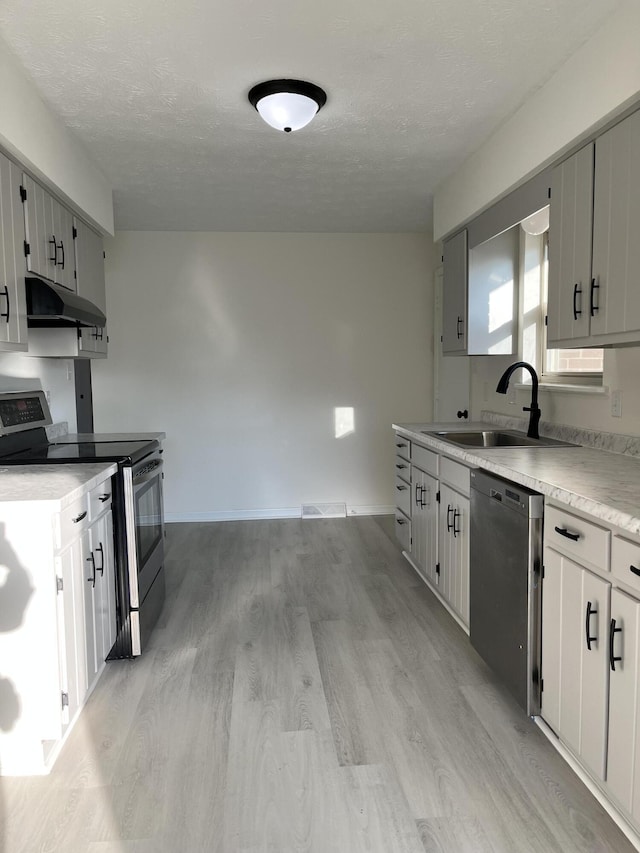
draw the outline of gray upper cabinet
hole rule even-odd
[[[27,247],[27,270],[75,291],[73,229],[73,218],[71,213],[46,190],[25,173],[23,177],[24,197],[24,215]]]
[[[629,342],[640,340],[640,287],[638,281],[640,266],[640,138],[640,112],[636,112],[596,140],[594,222],[592,275],[594,287],[594,311],[591,323],[591,333],[597,341],[599,337],[612,335],[614,341]]]
[[[637,271],[640,267],[640,242],[637,236],[640,230],[640,112],[635,112],[553,170],[552,181],[549,262],[548,314],[548,345],[572,347],[588,346],[601,347],[640,342],[640,289],[637,282]]]
[[[594,144],[590,143],[552,171],[551,191],[549,250],[548,309],[548,345],[562,344],[570,346],[575,339],[583,339],[589,335],[590,325],[591,265],[591,246],[593,222]]]
[[[468,261],[467,229],[464,229],[444,243],[443,250],[443,312],[442,335],[442,352],[446,355],[465,355],[467,351],[467,307]]]
[[[25,285],[24,224],[20,189],[21,185],[21,170],[5,156],[0,153],[0,351],[14,350],[19,351],[27,351],[27,328],[25,294]]]
[[[74,219],[76,281],[78,294],[89,300],[100,309],[106,316],[106,301],[104,259],[102,237],[95,232],[79,219]],[[106,328],[95,327],[81,329],[78,346],[81,354],[88,355],[107,355],[107,339]]]

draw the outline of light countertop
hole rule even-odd
[[[0,467],[0,519],[2,514],[2,503],[34,501],[51,503],[54,510],[62,510],[105,479],[116,473],[118,466],[114,463],[103,463],[97,463],[58,465],[33,465]]]
[[[474,467],[479,467],[550,497],[559,502],[583,511],[632,533],[640,534],[640,457],[608,452],[590,447],[563,447],[559,446],[510,448],[463,448],[422,433],[422,431],[453,430],[460,431],[493,428],[486,423],[457,423],[451,424],[393,424],[394,429],[414,441]]]

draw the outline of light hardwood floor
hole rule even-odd
[[[109,664],[49,778],[0,779],[0,852],[65,851],[69,853],[365,853],[605,853],[631,853],[633,848],[543,736],[492,677],[463,634],[401,556],[385,519],[353,518],[341,520],[298,520],[169,525],[168,530],[168,597],[160,623],[143,658]]]

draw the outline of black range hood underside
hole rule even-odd
[[[106,324],[106,317],[93,303],[66,288],[33,276],[26,278],[27,321],[29,327],[96,327],[103,328]]]

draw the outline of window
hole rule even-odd
[[[547,297],[548,249],[548,229],[539,234],[530,234],[522,228],[521,233],[520,339],[522,358],[535,366],[543,382],[561,384],[602,384],[603,349],[546,349],[546,327],[545,322]]]

